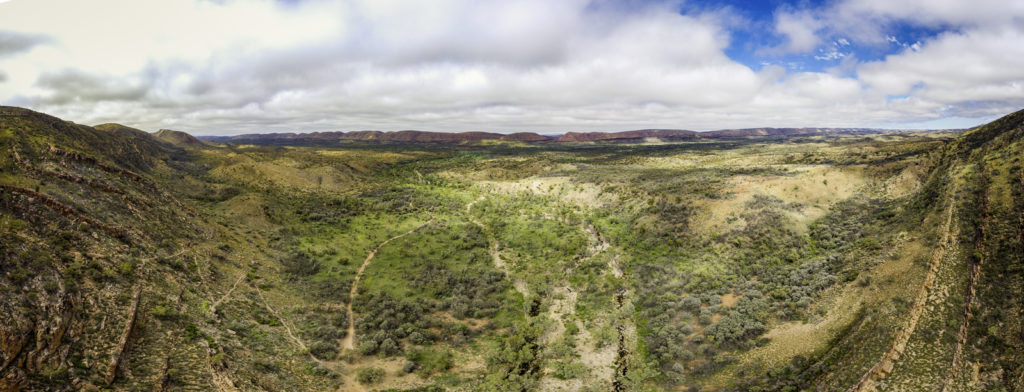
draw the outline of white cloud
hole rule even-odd
[[[996,31],[990,30],[973,30],[963,33],[945,33],[916,50],[912,50],[888,57],[884,60],[865,64],[859,69],[859,78],[868,85],[890,95],[904,95],[912,93],[920,98],[947,105],[962,102],[994,100],[1024,101],[1024,46],[1019,44],[1024,41],[1024,28],[1007,27]]]
[[[980,116],[1013,109],[1022,100],[1020,31],[1004,17],[989,15],[956,18],[996,23],[1005,28],[971,28],[944,35],[882,61],[861,65],[845,48],[869,32],[881,32],[886,19],[901,18],[920,9],[850,0],[824,10],[781,10],[775,28],[788,39],[778,51],[814,53],[840,64],[827,72],[796,72],[769,65],[757,72],[725,55],[736,19],[726,10],[680,16],[674,2],[642,6],[588,0],[412,1],[352,0],[338,3],[316,0],[284,5],[267,0],[210,2],[201,0],[125,1],[16,0],[0,6],[0,37],[34,37],[29,46],[21,39],[0,63],[7,80],[0,80],[0,102],[27,106],[82,123],[117,121],[149,130],[170,127],[202,134],[305,130],[390,129],[536,131],[662,127],[701,129],[753,126],[872,126],[927,121],[958,110]],[[873,18],[868,27],[828,31],[844,7]],[[924,18],[938,21],[957,10],[939,10]],[[912,95],[907,100],[891,101],[889,95]]]
[[[853,19],[860,18],[861,22],[878,18],[908,20],[932,26],[953,25],[980,27],[987,25],[1005,25],[1019,21],[1024,13],[1024,3],[1017,1],[995,0],[974,0],[970,1],[954,0],[842,0],[830,11],[834,15],[847,19],[850,24],[856,23]]]
[[[787,41],[785,45],[777,49],[785,53],[803,53],[811,51],[818,47],[822,41],[817,32],[823,27],[821,21],[809,12],[803,11],[794,13],[786,12],[781,12],[776,15],[776,21],[775,28],[777,33],[786,37]]]

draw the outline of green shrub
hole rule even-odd
[[[184,336],[186,342],[190,342],[202,336],[202,334],[195,325],[191,324],[187,324],[184,330]]]
[[[166,301],[164,301],[154,306],[150,311],[150,314],[155,317],[159,319],[165,320],[169,320],[177,317],[177,313],[171,304]]]
[[[370,385],[378,383],[382,380],[385,374],[384,370],[377,368],[370,367],[359,369],[357,373],[357,381],[364,385]]]
[[[337,345],[330,342],[324,341],[317,341],[310,345],[309,350],[311,355],[319,359],[324,360],[333,359],[338,353],[338,349]]]
[[[370,355],[376,352],[378,347],[376,341],[369,340],[361,343],[358,349],[360,354],[365,355]]]
[[[118,269],[121,274],[126,276],[131,274],[134,270],[135,269],[135,265],[133,262],[127,261],[118,264]]]
[[[586,367],[581,363],[569,361],[559,361],[554,364],[554,373],[555,377],[563,380],[574,379],[578,378],[586,374]]]
[[[15,270],[8,273],[7,275],[10,280],[14,283],[18,285],[25,283],[30,277],[28,270],[20,267]]]

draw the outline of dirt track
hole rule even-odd
[[[355,332],[354,319],[354,314],[352,310],[354,300],[357,297],[359,284],[364,271],[379,250],[391,241],[404,237],[417,231],[433,222],[435,218],[431,216],[431,219],[408,231],[390,238],[377,245],[375,248],[370,251],[358,270],[350,290],[349,300],[347,305],[348,323],[348,327],[346,335],[341,344],[341,350],[339,350],[338,359],[345,352],[354,348],[354,336]]]

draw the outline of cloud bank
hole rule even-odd
[[[385,129],[520,131],[618,130],[644,128],[711,129],[762,126],[847,126],[872,127],[969,126],[1024,106],[1024,6],[1010,2],[979,0],[965,6],[962,1],[845,0],[818,9],[784,5],[774,12],[770,34],[782,43],[751,50],[775,61],[800,52],[840,63],[819,71],[803,71],[776,65],[744,64],[726,55],[744,18],[727,9],[689,11],[685,3],[595,0],[397,1],[246,1],[166,0],[158,2],[116,1],[13,0],[0,6],[0,103],[28,107],[84,123],[119,122],[144,129],[174,128],[202,135],[282,131]],[[859,59],[848,50],[850,44],[888,46],[894,25],[924,26],[940,33],[880,58]]]

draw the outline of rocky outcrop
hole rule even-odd
[[[0,191],[10,193],[15,195],[19,194],[28,197],[30,202],[37,200],[56,212],[71,220],[80,220],[103,231],[116,238],[121,238],[125,236],[125,231],[119,228],[113,227],[80,214],[76,209],[49,196],[29,189],[8,185],[0,184]]]
[[[51,145],[50,148],[50,153],[70,159],[92,165],[106,172],[118,174],[122,175],[134,181],[146,184],[151,185],[150,181],[135,173],[127,170],[105,164],[93,158],[76,152],[64,150]]]
[[[141,298],[142,289],[141,285],[135,288],[131,305],[128,314],[127,322],[119,340],[117,347],[112,357],[104,379],[107,386],[111,385],[116,377],[118,368],[128,347],[130,337],[135,326],[138,314],[138,308]]]
[[[0,381],[0,391],[19,391],[26,388],[27,374],[38,374],[61,367],[67,359],[69,347],[65,341],[73,322],[73,305],[69,296],[59,295],[49,301],[43,301],[38,305],[37,312],[27,317],[10,314],[3,317],[0,327],[0,374],[4,374]]]

